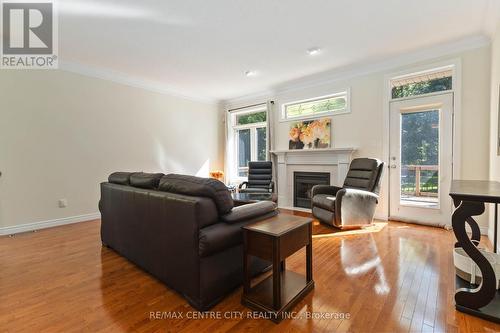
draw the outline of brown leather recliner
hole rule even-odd
[[[378,159],[366,158],[358,158],[352,160],[343,187],[324,185],[317,185],[312,188],[312,210],[313,216],[323,223],[339,228],[348,228],[359,227],[365,225],[372,224],[378,199],[380,184],[383,172],[384,163]]]
[[[190,176],[118,172],[109,176],[108,181],[101,184],[101,198],[99,205],[101,216],[101,238],[104,245],[114,250],[184,296],[193,307],[203,312],[213,306],[242,283],[243,275],[243,235],[241,226],[277,215],[276,205],[271,202],[261,202],[235,207],[229,192],[224,184],[216,180]],[[270,263],[255,257],[250,259],[251,272],[255,275],[269,267]]]

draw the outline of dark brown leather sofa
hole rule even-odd
[[[233,203],[230,194],[224,184],[215,180],[182,175],[174,175],[117,172],[110,175],[108,182],[101,183],[101,199],[99,205],[102,217],[101,230],[101,238],[104,245],[114,250],[184,296],[193,307],[201,311],[209,309],[242,283],[242,233],[241,226],[276,215],[277,211],[274,202],[261,202],[233,208]],[[269,266],[268,262],[255,258],[251,262],[252,273],[257,274]]]

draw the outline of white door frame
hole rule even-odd
[[[453,93],[449,92],[441,92],[408,98],[400,99],[391,102],[391,127],[391,142],[390,146],[391,158],[397,158],[391,161],[392,166],[389,170],[389,192],[391,196],[389,203],[390,208],[389,217],[401,221],[405,221],[436,226],[450,225],[452,209],[452,201],[448,193],[451,185],[452,171],[452,142],[448,141],[452,137]],[[424,207],[412,204],[402,203],[400,198],[401,188],[400,184],[401,180],[402,155],[401,146],[401,115],[425,111],[439,110],[439,148],[438,163],[439,167],[438,186],[438,207]],[[424,215],[425,219],[421,220]]]
[[[462,138],[460,134],[462,119],[462,104],[461,100],[462,92],[462,63],[460,58],[452,58],[452,59],[409,68],[384,75],[384,87],[383,110],[382,118],[383,126],[382,148],[383,160],[387,169],[390,164],[390,101],[392,100],[391,89],[391,80],[397,77],[430,70],[442,67],[451,66],[453,79],[452,84],[452,90],[446,92],[453,92],[453,100],[452,153],[452,179],[460,178],[461,172],[461,160]],[[382,182],[382,187],[387,197],[383,202],[383,208],[385,216],[380,217],[388,220],[390,212],[390,193],[388,168],[385,173],[386,175]]]

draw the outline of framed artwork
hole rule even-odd
[[[289,139],[289,150],[302,149],[320,149],[329,148],[331,145],[331,118],[319,118],[321,119],[308,120],[293,122],[290,124]]]

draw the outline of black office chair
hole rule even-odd
[[[239,192],[244,193],[270,193],[274,191],[274,183],[272,179],[272,161],[252,161],[248,163],[248,181],[244,182],[239,185]]]
[[[357,227],[364,225],[372,224],[375,211],[378,201],[378,195],[383,172],[384,163],[378,159],[366,158],[358,158],[352,160],[349,170],[342,188],[340,187],[325,185],[317,185],[312,188],[312,210],[313,216],[321,222],[338,228]]]

